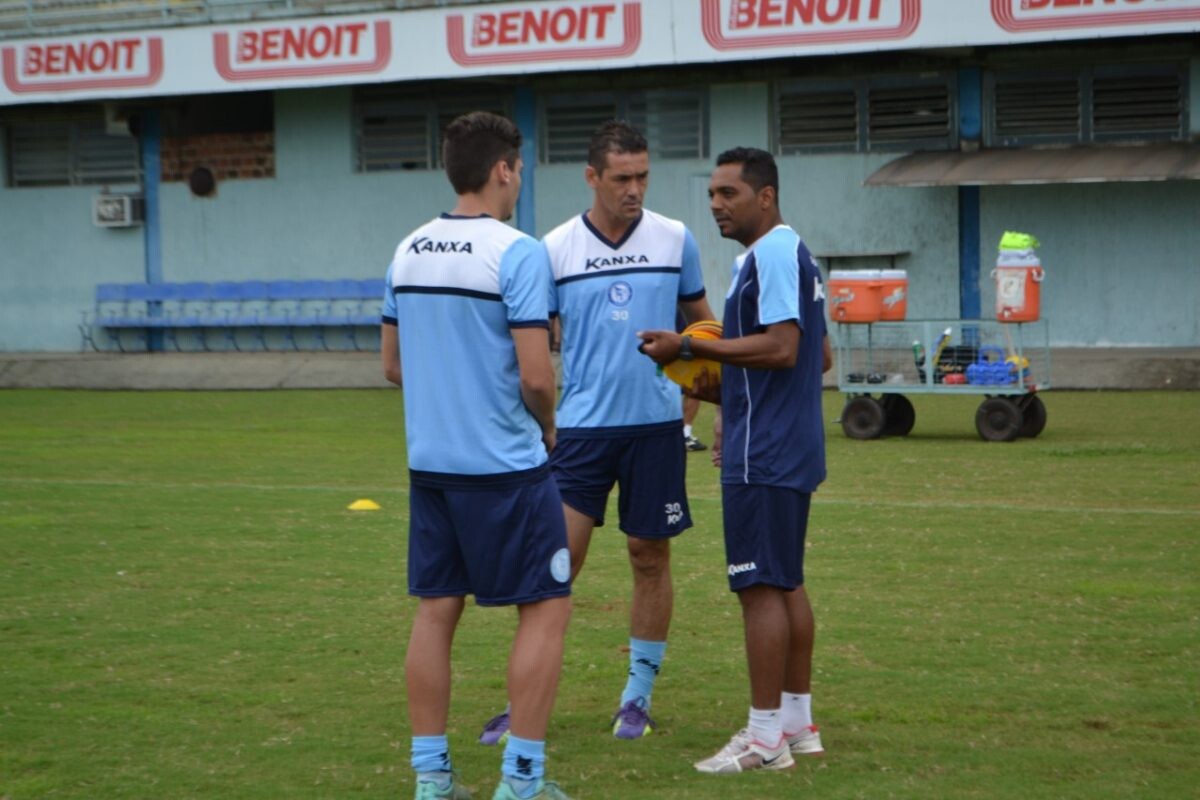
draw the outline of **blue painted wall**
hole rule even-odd
[[[986,187],[982,191],[983,315],[994,314],[995,292],[990,272],[996,261],[996,246],[1005,229],[1034,233],[1042,243],[1038,252],[1047,275],[1042,287],[1042,315],[1050,321],[1051,342],[1063,345],[1200,346],[1200,181],[1156,183],[1086,184],[1060,186]]]
[[[408,232],[454,202],[453,193],[441,172],[419,171],[355,173],[353,163],[349,89],[282,92],[276,94],[276,178],[263,180],[232,180],[221,182],[214,198],[194,198],[183,183],[163,185],[164,275],[166,280],[232,280],[256,278],[297,278],[382,277],[397,243]]]
[[[221,182],[214,198],[194,198],[183,183],[164,183],[161,193],[163,276],[167,281],[381,276],[400,237],[454,203],[453,193],[440,171],[354,173],[349,88],[279,92],[276,96],[276,178]],[[1048,275],[1043,306],[1055,344],[1193,346],[1200,343],[1200,182],[985,188],[981,194],[981,300],[985,317],[995,301],[989,274],[1001,231],[1023,229],[1040,236]],[[79,348],[79,312],[90,308],[97,282],[143,280],[144,254],[141,229],[103,230],[90,224],[91,198],[99,188],[0,189],[0,351],[70,351]],[[896,263],[910,272],[909,317],[957,316],[959,300],[958,202],[955,188],[864,188],[862,181],[898,154],[791,155],[780,159],[783,214],[816,252],[910,251]],[[718,314],[736,244],[720,239],[709,217],[706,188],[715,154],[734,145],[768,146],[769,96],[765,83],[713,85],[710,97],[710,159],[653,162],[648,202],[650,208],[687,221],[700,243],[710,297]],[[580,164],[527,166],[526,180],[535,180],[536,231],[541,234],[590,205]],[[1200,119],[1197,79],[1193,81],[1193,130],[1200,129]],[[848,262],[844,266],[883,266],[879,263]]]
[[[99,187],[7,189],[0,182],[0,351],[71,351],[79,349],[81,311],[91,308],[96,282],[136,282],[144,280],[142,228],[100,229],[92,224],[92,199]],[[0,127],[0,164],[7,164],[7,154],[3,152],[6,136]],[[138,187],[113,185],[113,191],[136,191]]]

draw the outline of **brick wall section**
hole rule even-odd
[[[186,181],[188,175],[197,166],[207,166],[219,181],[230,179],[271,178],[275,176],[274,132],[206,134],[176,137],[165,137],[161,146],[162,181]]]

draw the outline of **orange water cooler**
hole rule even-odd
[[[829,279],[827,301],[831,320],[835,322],[854,323],[868,323],[880,321],[883,312],[882,277],[880,270],[831,270]]]
[[[908,283],[906,270],[887,269],[881,271],[881,321],[901,321],[906,318]]]

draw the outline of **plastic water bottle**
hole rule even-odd
[[[923,346],[919,340],[914,340],[912,347],[915,366],[920,367],[924,365],[925,355]]]

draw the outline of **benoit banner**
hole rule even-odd
[[[728,61],[884,50],[915,50],[956,46],[1010,44],[1056,39],[1115,37],[1200,31],[1200,0],[529,0],[523,3],[465,6],[365,15],[304,17],[266,22],[62,36],[0,42],[0,104],[204,93],[239,90]]]

